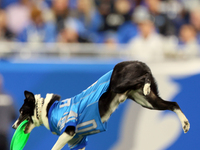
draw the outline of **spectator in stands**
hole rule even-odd
[[[125,18],[123,24],[118,27],[117,32],[117,42],[121,44],[125,44],[129,42],[130,40],[131,39],[136,36],[138,32],[137,27],[133,19],[132,18],[132,7],[135,7],[142,3],[141,0],[137,0],[132,3],[130,2],[132,1],[126,1],[120,0],[115,3],[115,8],[120,15],[121,13],[124,17]]]
[[[162,36],[158,33],[156,32],[154,23],[153,22],[153,17],[149,14],[147,9],[141,6],[138,6],[133,14],[135,22],[138,24],[139,34],[129,42],[129,47],[128,45],[130,52],[130,56],[134,59],[139,59],[139,60],[147,62],[148,61],[159,61],[163,59],[163,40]]]
[[[29,25],[27,25],[24,29],[19,35],[17,39],[22,42],[55,42],[56,40],[57,33],[56,31],[56,27],[54,23],[55,22],[44,22],[43,16],[42,15],[42,11],[35,6],[34,5],[31,9],[31,21]]]
[[[112,9],[113,3],[113,1],[111,0],[101,0],[103,1],[99,1],[98,7],[99,11],[103,18],[103,26],[101,27],[101,31],[106,31],[112,29],[112,28],[109,21],[111,20],[106,18],[113,13],[113,7]]]
[[[131,38],[135,37],[137,33],[137,29],[135,24],[132,20],[132,5],[131,1],[127,0],[118,0],[117,2],[116,0],[114,7],[117,13],[117,14],[121,15],[121,18],[123,18],[123,21],[121,25],[117,28],[116,37],[117,43],[124,44],[129,42]]]
[[[64,30],[64,25],[65,21],[68,17],[69,13],[69,7],[68,9],[69,1],[70,0],[52,0],[52,9],[55,16],[55,19],[57,31],[59,33],[63,28]]]
[[[86,40],[88,39],[83,38],[80,36],[85,29],[80,22],[76,19],[72,18],[68,18],[65,22],[64,27],[65,28],[61,30],[58,36],[58,42],[65,43],[77,43],[90,42]]]
[[[176,29],[173,23],[168,17],[166,14],[162,13],[161,14],[160,8],[161,10],[161,0],[145,0],[145,2],[149,10],[150,14],[154,17],[155,21],[154,22],[155,26],[159,33],[165,36],[169,36],[177,34],[176,33]]]
[[[17,117],[16,115],[16,111],[14,106],[12,97],[4,91],[3,86],[3,78],[1,74],[0,76],[0,121],[1,119],[0,128],[0,149],[3,150],[9,150],[9,142],[8,140],[9,128],[13,122]]]
[[[34,5],[39,8],[42,12],[43,17],[46,23],[46,21],[55,21],[55,16],[53,11],[50,5],[49,6],[49,2],[51,2],[51,0],[46,0],[48,1],[44,0],[35,0],[37,1],[33,1]]]
[[[194,27],[195,31],[196,29],[198,43],[200,44],[200,4],[198,7],[193,9],[192,11],[191,9],[190,18],[190,22]]]
[[[182,0],[178,1],[181,2],[183,7],[187,10],[186,11],[190,12],[191,11],[194,9],[196,9],[199,5],[200,7],[200,1],[198,0],[188,0],[190,1],[186,0]]]
[[[30,20],[30,10],[31,4],[30,0],[20,0],[18,3],[14,3],[9,5],[6,9],[7,19],[8,25],[8,29],[16,35],[20,33],[21,31],[22,33],[23,28],[28,25],[28,24]]]
[[[135,37],[138,33],[137,25],[132,21],[128,21],[122,25],[118,28],[117,35],[117,42],[121,44],[127,44],[131,39]]]
[[[166,0],[168,1],[161,1],[161,5],[160,10],[162,13],[162,14],[166,14],[168,18],[172,21],[176,29],[175,31],[176,35],[177,36],[178,36],[180,28],[183,24],[187,24],[189,21],[189,17],[188,13],[189,14],[187,9],[182,5],[181,1],[176,1],[178,0],[173,1],[169,0],[171,1]]]
[[[132,6],[133,6],[130,0],[117,0],[115,1],[111,1],[110,4],[110,8],[106,5],[108,5],[108,1],[107,3],[105,2],[100,5],[100,11],[103,16],[104,20],[104,24],[101,29],[101,30],[103,33],[103,42],[108,43],[108,42],[117,43],[127,43],[130,39],[131,38],[135,36],[136,32],[134,24],[131,22]],[[108,11],[103,11],[105,9]]]
[[[115,1],[114,2],[114,10],[115,14],[120,15],[118,16],[122,19],[120,20],[119,21],[119,25],[121,25],[126,22],[129,21],[131,21],[132,7],[132,3],[128,0],[117,0]]]
[[[187,25],[183,25],[180,30],[179,36],[178,53],[179,57],[186,58],[193,58],[199,56],[200,52],[199,49],[200,51],[199,47],[200,48],[197,41],[196,36],[196,32],[193,26],[188,24]]]
[[[9,41],[13,40],[14,36],[14,35],[7,27],[7,21],[6,14],[4,10],[0,9],[0,41]]]
[[[77,20],[84,30],[79,36],[83,39],[97,43],[99,40],[98,32],[103,23],[103,20],[99,12],[96,8],[94,3],[93,0],[77,0],[77,9],[75,9],[74,14],[74,16]]]

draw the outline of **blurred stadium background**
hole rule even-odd
[[[112,116],[108,122],[108,131],[95,135],[89,137],[89,143],[86,150],[155,150],[200,149],[200,145],[198,141],[200,138],[199,100],[200,78],[200,0],[0,0],[0,73],[3,77],[0,77],[0,139],[5,136],[9,142],[15,130],[10,127],[14,120],[5,110],[12,112],[7,107],[10,103],[6,103],[7,99],[1,95],[7,94],[12,97],[13,102],[9,99],[14,106],[16,115],[18,115],[18,111],[23,102],[24,96],[23,94],[24,90],[29,90],[36,94],[40,93],[43,97],[48,93],[55,93],[61,95],[62,99],[72,97],[88,87],[104,74],[113,68],[116,63],[126,60],[140,60],[146,62],[151,68],[158,83],[160,94],[164,99],[171,101],[177,101],[191,123],[191,130],[186,134],[183,133],[180,122],[175,114],[168,111],[164,112],[147,110],[129,100],[120,106]],[[31,134],[25,149],[32,150],[46,150],[50,149],[58,138],[42,127],[33,130]],[[66,145],[64,149],[68,149]]]

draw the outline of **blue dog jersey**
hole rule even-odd
[[[87,143],[87,135],[89,135],[101,132],[106,130],[106,123],[102,123],[101,120],[99,112],[98,103],[100,98],[108,89],[110,83],[110,79],[112,74],[112,69],[111,71],[107,73],[98,80],[84,91],[74,97],[59,101],[54,102],[50,109],[48,113],[49,126],[51,131],[52,132],[58,135],[61,135],[65,130],[68,126],[74,126],[76,129],[76,134],[68,143],[69,147],[74,150],[85,147]]]

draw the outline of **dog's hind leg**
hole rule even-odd
[[[176,102],[170,102],[162,100],[155,102],[154,103],[155,108],[153,109],[162,110],[170,110],[176,113],[182,125],[182,126],[184,133],[187,133],[190,127],[189,121],[188,120],[182,111],[179,106]]]
[[[142,92],[142,90],[134,91],[133,90],[129,92],[128,97],[129,98],[135,101],[142,106],[149,109],[158,110],[170,110],[176,113],[178,117],[181,122],[183,130],[185,133],[189,131],[190,125],[188,120],[184,114],[181,110],[179,106],[176,102],[172,102],[166,101],[162,99],[158,96],[153,93],[153,91],[149,91],[151,92],[147,95],[144,95]]]
[[[163,110],[170,110],[176,113],[182,125],[182,126],[184,133],[187,133],[190,127],[189,121],[188,120],[177,103],[175,102],[166,101],[162,99],[158,96],[157,96],[151,91],[149,95],[146,96],[148,101],[152,106],[154,107],[150,109]]]

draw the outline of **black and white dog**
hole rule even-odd
[[[113,70],[110,78],[108,87],[104,93],[100,97],[98,102],[99,113],[102,123],[106,123],[112,113],[113,113],[120,103],[124,102],[126,99],[130,99],[136,102],[142,106],[149,109],[160,110],[170,110],[176,113],[182,125],[183,130],[185,133],[189,131],[190,125],[187,119],[176,102],[171,102],[163,100],[158,94],[157,85],[149,67],[144,63],[137,61],[126,61],[117,64]],[[30,133],[34,127],[39,126],[43,124],[47,129],[50,129],[48,114],[49,110],[54,103],[55,102],[60,100],[59,96],[55,94],[47,94],[46,98],[42,98],[39,94],[35,96],[32,92],[24,91],[25,96],[24,105],[20,108],[20,115],[17,121],[13,125],[14,130],[19,126],[22,121],[26,119],[29,121],[25,128],[24,133]],[[78,126],[68,126],[64,131],[59,137],[52,150],[59,150],[63,148],[68,143],[78,134],[77,130]],[[85,146],[77,148],[80,149],[85,149]]]

